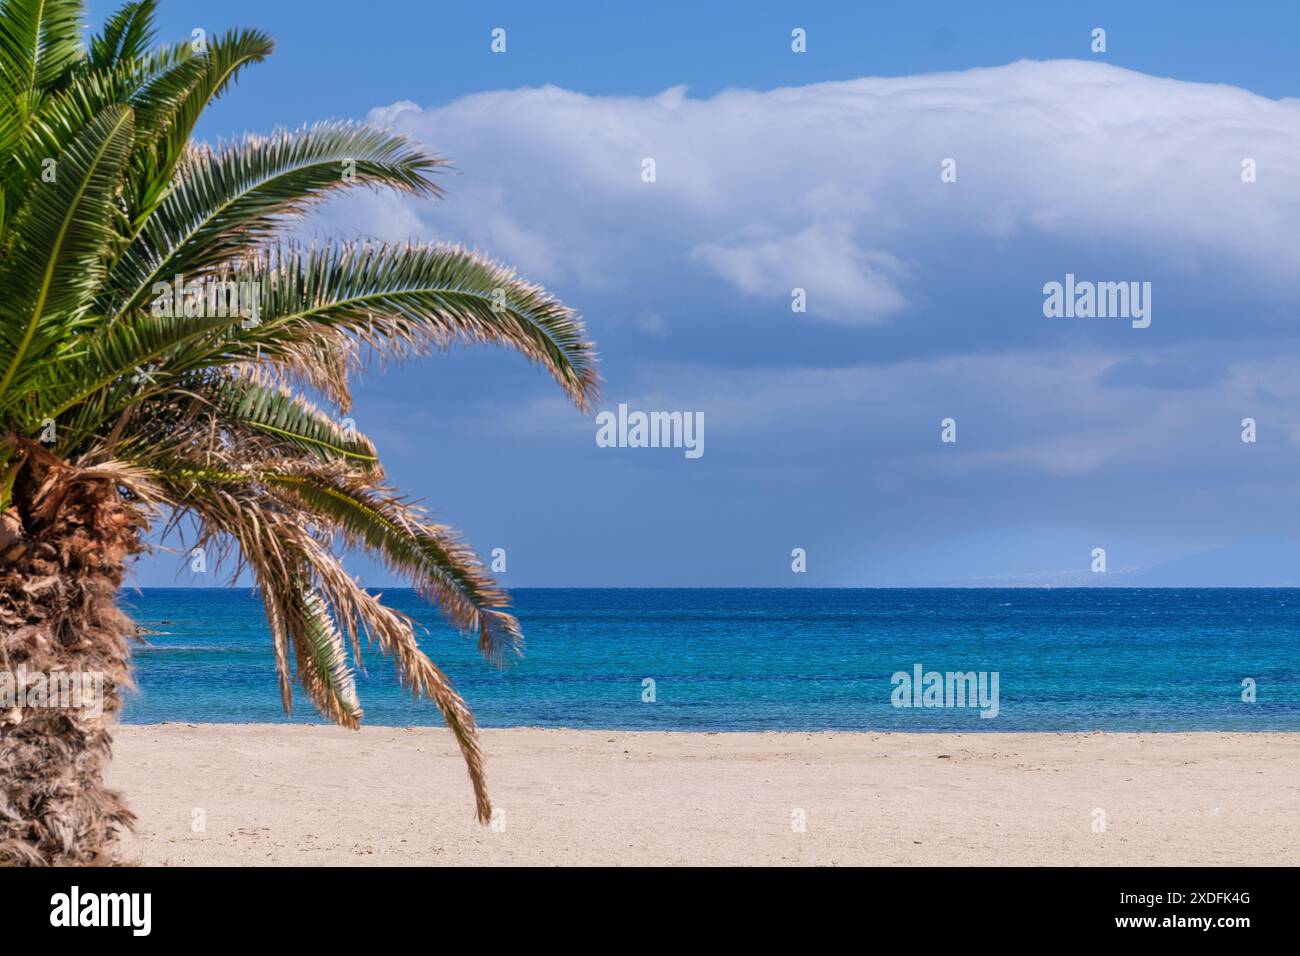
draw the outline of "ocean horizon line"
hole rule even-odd
[[[1164,585],[1158,586],[1124,585],[898,585],[808,586],[790,587],[751,585],[705,586],[606,586],[567,585],[563,586],[505,586],[508,592],[535,591],[724,591],[812,592],[821,591],[1115,591],[1300,591],[1300,585],[1266,585],[1254,586],[1232,585]],[[233,591],[256,590],[256,584],[218,586],[182,585],[146,585],[123,587],[117,593],[129,593],[139,591]],[[395,585],[364,585],[369,591],[416,592],[417,588]]]

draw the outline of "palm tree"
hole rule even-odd
[[[360,124],[326,123],[213,149],[189,141],[200,115],[240,74],[273,51],[270,37],[252,30],[154,48],[154,0],[128,3],[83,48],[80,0],[0,0],[0,658],[3,674],[99,674],[105,681],[102,711],[62,699],[34,708],[30,697],[0,714],[0,863],[81,864],[111,860],[114,837],[133,817],[101,780],[121,688],[129,686],[131,623],[115,604],[127,563],[145,548],[148,525],[164,514],[196,528],[196,543],[252,572],[264,602],[286,711],[294,678],[323,715],[354,729],[362,718],[351,669],[365,646],[393,657],[405,685],[436,704],[465,757],[481,821],[491,812],[473,716],[442,671],[422,652],[411,620],[385,606],[345,571],[338,554],[355,548],[376,555],[432,601],[494,661],[518,650],[522,635],[505,596],[460,537],[390,489],[371,441],[339,422],[350,408],[349,377],[369,356],[408,358],[464,342],[509,346],[544,368],[584,412],[597,395],[596,359],[579,318],[545,291],[459,246],[411,244],[302,247],[283,234],[287,224],[326,198],[357,185],[437,198],[434,176],[446,163],[406,138]],[[237,311],[229,306],[231,288],[246,293]]]

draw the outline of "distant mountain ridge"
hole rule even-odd
[[[1105,586],[1156,587],[1300,587],[1300,544],[1276,534],[1256,534],[1222,548],[1172,559],[1149,567],[1107,574],[1098,584]]]
[[[993,588],[1086,588],[1103,587],[1158,588],[1248,588],[1300,587],[1300,544],[1278,534],[1254,534],[1221,548],[1182,556],[1147,566],[1116,566],[1121,556],[1110,553],[1111,570],[1096,574],[1086,566],[1073,568],[946,580],[930,586]]]

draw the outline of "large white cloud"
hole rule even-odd
[[[733,90],[694,100],[681,87],[647,98],[588,96],[552,87],[481,93],[434,108],[404,102],[374,111],[371,118],[411,134],[452,158],[461,175],[447,181],[449,200],[418,212],[428,235],[466,240],[518,265],[537,279],[615,295],[642,295],[674,284],[753,305],[787,308],[792,287],[808,289],[808,318],[868,326],[904,322],[962,276],[954,273],[975,249],[1030,295],[1061,270],[1038,263],[1024,275],[1022,254],[1059,243],[1061,267],[1106,268],[1108,280],[1172,275],[1179,283],[1234,283],[1286,297],[1300,269],[1300,100],[1270,100],[1233,87],[1159,79],[1096,62],[1020,62],[1003,67],[890,79],[864,79],[766,91]],[[373,232],[404,238],[412,232],[412,211],[379,216],[349,207]],[[957,182],[940,182],[940,163],[955,158]],[[1256,163],[1258,182],[1242,183],[1242,161]],[[643,159],[655,159],[656,182],[642,182]]]

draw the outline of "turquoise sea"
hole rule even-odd
[[[410,590],[385,590],[384,599],[428,627],[423,644],[468,699],[482,725],[671,730],[1109,731],[1300,730],[1300,589],[1109,589],[1026,590],[604,589],[522,589],[511,592],[528,641],[524,658],[503,670],[494,669]],[[127,699],[124,718],[129,723],[319,721],[300,691],[292,719],[281,710],[270,642],[259,597],[249,589],[173,589],[126,591],[122,599],[137,623],[155,632],[134,651],[140,688]],[[896,707],[893,675],[919,666],[925,671],[998,673],[998,716],[984,719],[976,707]],[[369,725],[440,724],[434,705],[413,700],[399,687],[392,666],[377,652],[369,655],[357,686]],[[1255,701],[1242,700],[1245,680],[1254,681]]]

